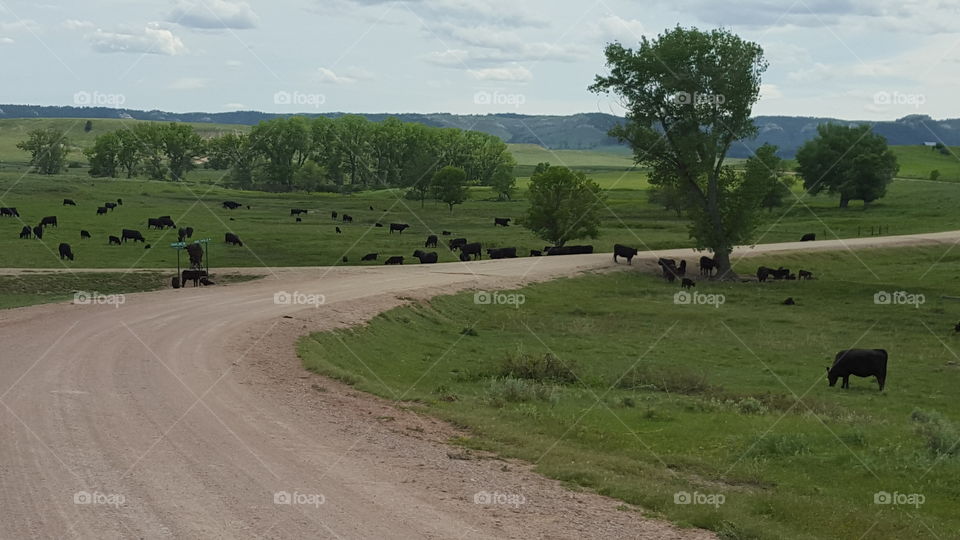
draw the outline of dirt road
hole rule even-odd
[[[126,295],[124,304],[59,304],[0,311],[0,538],[709,538],[708,532],[682,529],[617,508],[619,502],[596,495],[572,492],[531,472],[528,466],[465,453],[444,443],[457,433],[453,428],[303,371],[293,351],[293,340],[307,332],[356,324],[404,301],[472,287],[492,289],[612,267],[609,254],[418,266],[315,269],[273,269],[264,280],[228,286]],[[959,241],[960,232],[845,241],[857,247]],[[838,241],[759,246],[739,252],[745,255],[789,249],[843,249]],[[319,308],[274,303],[276,292],[325,295],[326,304]],[[693,258],[690,249],[640,255],[647,262],[661,255]]]

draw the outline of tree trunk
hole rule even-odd
[[[848,208],[849,203],[849,199],[846,195],[841,195],[840,203],[839,207],[842,209]]]
[[[738,279],[737,274],[732,269],[730,259],[730,251],[720,251],[715,253],[713,258],[717,268],[717,279],[725,281],[733,281]]]

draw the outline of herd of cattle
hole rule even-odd
[[[167,215],[147,219],[147,229],[165,230],[170,229],[177,229],[178,241],[183,242],[187,239],[192,238],[194,231],[193,227],[184,227],[178,228],[171,216]],[[47,216],[42,218],[37,226],[24,225],[19,234],[19,239],[29,239],[34,238],[42,240],[45,228],[51,226],[59,229],[59,221],[57,216]],[[152,247],[139,230],[122,228],[119,236],[108,235],[108,244],[120,246],[129,241],[143,243],[146,250]],[[107,202],[97,207],[96,216],[105,215],[123,205],[123,200],[119,198],[114,202]],[[58,250],[61,260],[66,259],[73,261],[75,257],[71,245],[65,242],[59,244]],[[15,207],[0,207],[0,217],[7,217],[16,218],[22,221],[20,211]],[[225,243],[242,247],[242,242],[234,233],[225,233]],[[93,238],[88,230],[79,230],[80,240],[87,240]],[[73,199],[65,198],[62,206],[78,206],[77,202]]]

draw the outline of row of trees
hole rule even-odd
[[[249,132],[234,132],[204,140],[189,124],[143,122],[98,136],[91,147],[83,151],[90,162],[90,174],[99,177],[134,177],[142,174],[152,179],[180,181],[197,165],[225,171],[232,187],[270,191],[319,190],[338,190],[345,186],[360,189],[378,186],[408,188],[412,198],[423,201],[436,195],[432,179],[443,167],[454,167],[463,171],[468,183],[491,186],[500,199],[511,199],[515,184],[514,161],[504,142],[495,136],[452,128],[437,128],[391,119],[375,123],[358,116],[344,116],[336,119],[292,117],[270,120],[253,127]],[[31,153],[31,165],[41,174],[57,174],[65,168],[69,144],[63,132],[55,129],[34,130],[18,147]]]
[[[332,119],[323,117],[308,119],[302,117],[280,118],[260,123],[248,133],[234,133],[211,139],[208,143],[209,167],[229,171],[232,184],[237,187],[278,191],[302,190],[313,191],[326,185],[362,187],[381,186],[408,188],[422,201],[430,197],[433,176],[446,166],[462,169],[468,182],[492,186],[501,198],[510,199],[515,181],[513,171],[515,163],[504,142],[495,136],[452,128],[437,128],[390,119],[375,123],[358,116],[347,116]]]

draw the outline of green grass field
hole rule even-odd
[[[306,367],[467,428],[472,435],[458,443],[531,462],[545,475],[639,505],[679,523],[709,528],[724,538],[953,538],[958,530],[960,410],[955,391],[960,373],[953,323],[960,318],[960,304],[940,297],[958,293],[960,252],[944,256],[945,247],[777,256],[741,261],[737,270],[749,274],[760,264],[813,270],[814,281],[736,284],[698,283],[697,293],[725,295],[722,307],[674,304],[677,288],[653,276],[633,271],[557,281],[501,293],[523,293],[526,301],[519,307],[476,304],[472,292],[387,311],[362,328],[313,335],[299,344]],[[824,370],[838,350],[852,347],[887,348],[891,359],[887,390],[880,394],[875,381],[853,377],[849,391],[827,385]],[[921,306],[874,305],[874,294],[882,290],[925,295]],[[922,506],[874,504],[875,493],[923,494]],[[722,505],[675,504],[684,491],[715,503],[723,495]],[[788,296],[797,299],[795,307],[780,304]],[[542,360],[549,353],[557,356],[551,366]]]
[[[2,266],[18,268],[170,268],[176,265],[175,251],[167,246],[176,240],[176,232],[147,230],[146,218],[169,214],[181,226],[193,226],[196,238],[212,238],[210,258],[214,267],[327,265],[359,263],[360,257],[369,252],[410,257],[415,249],[423,248],[425,236],[447,230],[490,247],[516,246],[522,254],[546,244],[521,226],[494,229],[493,216],[519,218],[527,206],[523,191],[511,202],[496,202],[487,188],[474,188],[471,200],[449,212],[445,206],[429,202],[421,209],[418,202],[403,200],[394,189],[345,196],[326,194],[274,194],[228,190],[206,183],[177,183],[119,179],[92,179],[76,173],[51,177],[0,172],[0,206],[17,206],[22,218],[0,217],[0,253],[4,253]],[[957,229],[952,202],[960,193],[960,184],[895,181],[887,197],[868,208],[837,209],[835,200],[826,197],[804,198],[805,203],[771,212],[756,238],[765,243],[797,240],[806,232],[815,232],[819,238],[854,237],[884,228],[884,233],[903,234]],[[608,191],[600,237],[589,241],[599,251],[611,251],[615,242],[651,249],[690,246],[686,220],[649,204],[642,189],[616,189]],[[58,216],[59,228],[48,227],[43,241],[18,239],[22,225],[36,225],[43,216]],[[121,228],[140,229],[153,249],[143,250],[143,244],[108,245],[108,235],[119,235]],[[122,197],[124,205],[102,217],[95,214],[97,205]],[[59,242],[71,243],[77,260],[61,262],[56,253]],[[398,236],[374,223],[409,223],[412,228]],[[353,214],[355,223],[347,225],[330,220],[330,211]],[[225,232],[236,232],[246,245],[234,248],[223,243]],[[251,205],[251,209],[225,210],[220,205],[227,198]],[[288,213],[294,206],[312,211],[298,224]],[[453,253],[440,249],[441,261],[455,261]],[[76,199],[78,207],[62,207],[62,198]],[[89,230],[93,239],[81,240],[79,230]],[[610,187],[617,179],[600,177]]]
[[[940,174],[939,181],[945,181],[956,182],[960,181],[960,148],[950,148],[950,154],[945,155],[929,147],[921,146],[895,146],[891,148],[897,157],[900,166],[899,177],[929,180],[932,170],[939,170]]]

